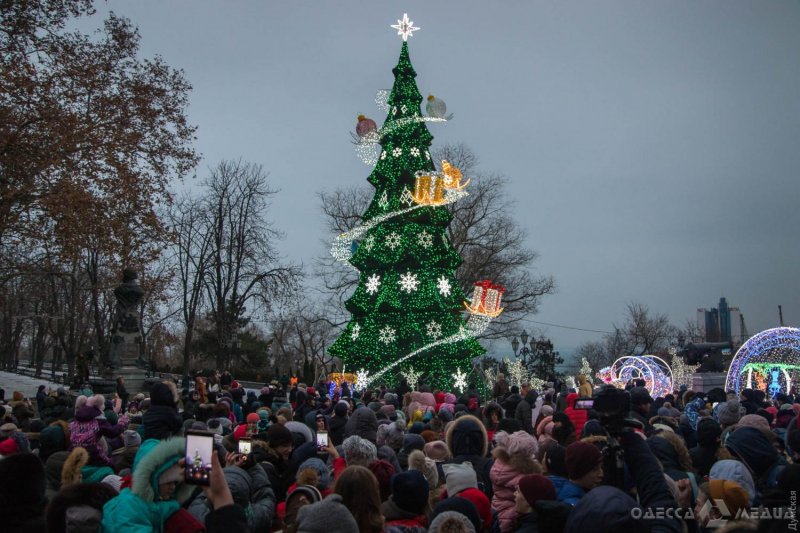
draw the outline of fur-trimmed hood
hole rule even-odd
[[[67,486],[80,483],[82,480],[81,469],[89,462],[89,455],[86,449],[81,447],[77,447],[72,450],[62,466],[61,475],[61,486],[62,488]]]
[[[463,415],[448,425],[445,442],[454,457],[465,455],[478,455],[482,457],[486,457],[488,449],[488,435],[484,425],[479,419],[471,415]]]
[[[145,440],[141,445],[134,460],[131,492],[146,502],[154,502],[158,493],[158,479],[167,470],[178,463],[185,453],[185,440],[182,436],[169,439],[161,441],[153,439]],[[181,503],[186,502],[195,488],[180,481],[176,491],[176,499]]]

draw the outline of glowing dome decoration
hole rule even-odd
[[[734,390],[738,395],[743,388],[751,388],[763,390],[773,397],[780,392],[786,393],[790,391],[793,381],[800,373],[800,328],[781,327],[766,330],[755,335],[739,348],[732,361],[728,371],[726,382],[726,390]]]
[[[624,356],[619,358],[609,367],[601,370],[598,374],[603,381],[622,388],[633,379],[644,379],[645,387],[653,398],[663,397],[672,392],[673,388],[672,372],[668,364],[660,357],[648,355],[640,356]]]

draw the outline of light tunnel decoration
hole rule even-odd
[[[744,387],[763,390],[773,398],[778,392],[787,393],[791,390],[793,381],[800,373],[800,328],[780,327],[763,331],[755,335],[742,345],[736,353],[729,368],[726,380],[726,390],[732,390],[739,394]]]
[[[651,355],[643,355],[641,356],[624,356],[619,358],[609,367],[602,368],[596,375],[605,383],[614,385],[623,389],[627,383],[634,379],[644,379],[645,387],[653,398],[662,397],[673,392],[672,371],[667,363],[659,357]]]

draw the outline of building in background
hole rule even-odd
[[[721,297],[717,308],[697,308],[696,324],[705,342],[731,342],[735,348],[744,343],[749,337],[746,327],[744,317],[739,308],[729,306],[726,298]]]

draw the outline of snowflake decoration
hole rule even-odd
[[[368,252],[372,250],[373,247],[375,242],[375,238],[374,235],[370,234],[365,240],[363,245]]]
[[[380,285],[381,285],[380,276],[376,274],[372,274],[368,279],[366,285],[366,292],[371,295],[375,294],[378,290]]]
[[[429,160],[431,159],[430,153],[426,151],[425,154],[426,159]]]
[[[393,251],[396,248],[400,246],[401,242],[401,237],[395,231],[386,236],[385,245]]]
[[[417,286],[420,284],[417,278],[417,274],[415,274],[409,271],[405,274],[401,274],[400,279],[398,283],[403,291],[410,293],[417,290]]]
[[[357,377],[356,382],[354,385],[357,390],[364,390],[368,385],[370,380],[369,377],[369,372],[363,369],[356,372]]]
[[[356,341],[358,339],[360,331],[360,327],[358,323],[355,323],[352,328],[351,333],[351,339],[352,341]]]
[[[411,155],[417,157],[419,157],[420,156],[420,152],[419,148],[415,147],[412,147],[410,150]]]
[[[388,345],[396,340],[396,334],[395,330],[389,326],[385,326],[379,330],[378,340],[383,343]]]
[[[397,111],[397,107],[395,105],[392,109],[392,114],[395,115],[396,115]]]
[[[449,297],[451,293],[451,286],[449,280],[445,276],[441,276],[437,281],[437,287],[441,295],[445,297]]]
[[[459,367],[454,375],[455,380],[453,384],[454,389],[458,389],[462,393],[466,388],[467,384],[466,380],[467,374],[463,373]]]
[[[411,366],[405,370],[401,370],[401,374],[406,380],[412,391],[415,390],[419,380],[422,374],[422,372],[415,371]]]
[[[442,330],[441,325],[434,321],[430,321],[426,326],[426,332],[428,336],[434,339],[437,339],[442,336]]]
[[[406,113],[407,109],[407,107],[404,103],[404,105],[402,105],[401,110],[402,113]]]
[[[383,209],[387,208],[388,202],[388,196],[387,191],[384,190],[381,196],[378,201],[378,205]]]
[[[413,36],[413,32],[421,29],[413,26],[413,21],[409,20],[408,16],[405,12],[402,19],[398,19],[396,25],[389,26],[394,29],[398,30],[397,36],[398,35],[402,36],[403,41],[407,41],[410,36]]]
[[[396,147],[392,150],[392,154],[394,158],[399,157],[401,154],[402,156],[402,148],[398,147]]]
[[[381,160],[385,160],[387,155],[387,152],[384,150],[383,150],[380,157]]]
[[[414,202],[412,195],[408,188],[404,188],[404,190],[402,194],[401,193],[400,201],[408,206],[411,206]]]
[[[432,246],[433,242],[433,236],[429,233],[424,230],[418,235],[418,244],[427,249]]]

